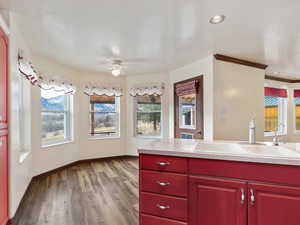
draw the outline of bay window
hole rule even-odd
[[[119,129],[120,103],[120,98],[115,96],[108,96],[104,95],[100,96],[96,95],[92,95],[90,98],[90,135],[93,137],[119,137],[120,135]]]
[[[54,145],[70,141],[72,140],[72,120],[71,116],[72,112],[71,108],[72,102],[72,95],[68,94],[64,94],[63,92],[58,92],[51,89],[47,90],[41,89],[41,132],[42,146]]]

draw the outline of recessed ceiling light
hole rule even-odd
[[[217,15],[213,17],[208,21],[212,24],[217,24],[221,23],[225,20],[225,16],[223,15]]]

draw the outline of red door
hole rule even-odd
[[[251,225],[300,225],[300,187],[293,187],[276,185],[266,184],[253,183],[249,183],[248,188],[249,192],[248,197],[249,198],[248,205],[248,224]]]
[[[7,69],[8,55],[7,40],[6,36],[0,28],[0,225],[6,224],[8,217],[8,134],[7,127],[8,129],[7,120]]]
[[[189,195],[189,225],[246,225],[247,221],[247,183],[245,182],[224,179],[214,178],[200,177],[192,176],[189,181],[190,186]]]
[[[0,180],[0,207],[0,223],[1,225],[6,224],[6,223],[8,219],[8,178],[7,180],[8,174],[8,167],[7,160],[8,162],[7,147],[8,142],[7,137],[7,132],[4,130],[0,130]]]

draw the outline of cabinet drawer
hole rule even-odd
[[[155,216],[146,215],[142,214],[141,217],[141,224],[139,225],[187,225],[187,223],[183,222],[176,221],[164,218],[160,218]]]
[[[161,217],[164,217],[177,220],[183,221],[187,221],[187,200],[182,198],[173,197],[155,194],[147,193],[142,192],[140,198],[141,207],[140,208],[142,213],[149,214]]]
[[[182,197],[186,197],[187,195],[187,175],[171,173],[162,172],[150,171],[141,170],[140,173],[141,178],[140,179],[141,184],[140,185],[141,190],[146,192],[150,192],[162,194],[172,195]]]
[[[186,158],[174,157],[155,155],[149,155],[141,154],[140,157],[140,168],[143,169],[161,171],[173,172],[180,173],[186,173],[187,171],[187,160]]]

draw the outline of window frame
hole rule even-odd
[[[100,134],[96,134],[92,135],[91,128],[91,113],[102,113],[96,111],[92,112],[90,100],[91,96],[89,96],[89,127],[88,131],[89,139],[93,140],[94,139],[116,139],[120,138],[121,133],[120,130],[120,108],[121,100],[119,96],[111,96],[115,98],[116,112],[102,112],[104,113],[116,113],[116,123],[115,121],[116,127],[116,133],[111,135]]]
[[[25,129],[27,128],[31,129],[31,117],[30,106],[27,105],[30,104],[30,83],[22,77],[20,77],[19,84],[19,109],[18,113],[19,117],[19,138],[20,142],[19,157],[19,163],[22,163],[27,157],[31,152],[31,132],[25,132],[29,130]]]
[[[279,99],[278,110],[279,108],[278,117],[278,130],[277,135],[287,135],[287,127],[288,123],[287,119],[288,109],[288,98],[284,98],[278,97]],[[264,130],[264,136],[267,137],[271,136],[275,136],[276,131],[266,132]],[[265,109],[265,104],[264,107]]]
[[[142,135],[137,133],[137,123],[138,125],[137,117],[138,109],[137,111],[138,102],[138,98],[139,96],[134,97],[134,105],[133,103],[134,111],[133,109],[134,115],[134,126],[133,124],[134,131],[134,136],[138,138],[143,138],[148,139],[155,138],[159,139],[162,138],[163,134],[163,128],[162,124],[163,118],[163,99],[161,95],[157,97],[161,98],[160,99],[161,110],[160,111],[160,121],[161,119],[160,134],[158,135],[151,135],[153,136],[146,135]]]
[[[64,94],[63,96],[65,97],[64,102],[65,109],[63,110],[43,110],[41,105],[40,104],[41,110],[41,119],[43,113],[64,113],[64,132],[65,134],[64,139],[55,140],[49,141],[44,142],[42,136],[41,139],[41,144],[42,148],[46,148],[49,147],[68,143],[73,142],[73,95],[71,94]],[[42,98],[42,91],[48,91],[46,90],[41,89],[41,93],[40,98]]]

